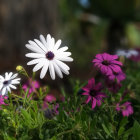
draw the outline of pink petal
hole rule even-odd
[[[100,106],[101,106],[101,100],[95,100],[97,101],[97,105]]]
[[[112,59],[118,59],[118,55],[111,55],[112,57]]]
[[[87,100],[86,98],[86,104],[88,104],[91,99],[91,96],[88,96]]]
[[[102,61],[98,59],[93,59],[93,61],[91,62],[96,63],[101,63]]]
[[[103,60],[102,54],[97,54],[95,57],[96,59]]]
[[[90,89],[94,87],[95,83],[95,79],[94,78],[90,78],[92,79],[88,80],[88,86]]]
[[[84,93],[81,94],[83,95],[89,95],[89,93],[88,92],[84,92]]]
[[[94,109],[96,105],[96,99],[94,97],[92,100],[92,109]]]
[[[114,64],[122,66],[123,64],[119,61],[114,60],[110,62],[113,64]]]

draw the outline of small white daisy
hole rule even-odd
[[[121,50],[117,50],[116,54],[119,56],[123,56],[127,58],[130,58],[132,56],[137,56],[138,55],[138,51],[132,49],[128,50],[123,50],[119,49]]]
[[[7,71],[5,74],[5,77],[4,77],[0,75],[0,95],[7,95],[9,91],[9,93],[11,93],[11,89],[10,88],[15,89],[17,88],[13,85],[21,83],[19,82],[20,80],[20,78],[16,78],[18,74],[13,74],[11,71],[8,75]]]
[[[33,51],[33,53],[29,53],[24,56],[32,58],[34,59],[30,61],[26,64],[28,65],[32,65],[35,64],[35,67],[33,68],[33,72],[35,72],[42,68],[40,75],[40,78],[43,79],[46,74],[49,68],[50,75],[53,80],[55,79],[55,71],[59,77],[62,78],[63,78],[63,76],[62,72],[68,75],[69,73],[70,68],[64,63],[62,61],[70,62],[73,61],[73,58],[70,57],[71,53],[65,51],[69,49],[68,48],[67,46],[60,48],[61,42],[61,40],[58,40],[55,44],[55,39],[48,34],[46,38],[46,40],[43,35],[40,35],[40,41],[36,39],[33,40],[35,41],[29,41],[29,44],[26,44],[26,46],[29,50]]]

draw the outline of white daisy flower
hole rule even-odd
[[[128,50],[123,50],[119,49],[121,50],[117,50],[116,54],[119,56],[123,56],[127,58],[130,58],[132,56],[137,56],[138,55],[138,51],[132,49]]]
[[[0,95],[7,95],[9,91],[9,93],[11,93],[11,89],[9,88],[16,89],[16,87],[14,85],[21,83],[19,82],[20,80],[20,78],[16,78],[18,74],[16,73],[17,74],[13,74],[11,71],[8,75],[7,71],[5,74],[5,77],[4,77],[0,75]]]
[[[26,46],[29,50],[33,51],[33,53],[29,53],[24,56],[31,58],[33,58],[34,59],[30,61],[26,64],[28,65],[32,65],[35,64],[34,69],[33,67],[33,72],[35,72],[42,68],[40,75],[40,77],[42,80],[45,76],[49,68],[50,75],[53,80],[55,79],[55,72],[61,78],[63,78],[63,76],[62,72],[68,75],[69,73],[70,68],[64,63],[61,61],[69,62],[73,61],[73,58],[70,57],[71,53],[65,51],[69,49],[68,48],[67,46],[60,48],[61,42],[61,40],[58,40],[55,44],[55,39],[48,34],[46,38],[46,40],[43,35],[40,35],[40,41],[36,39],[33,40],[35,41],[29,41],[29,44],[26,44]]]

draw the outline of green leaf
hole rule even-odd
[[[58,139],[54,136],[49,140],[56,140]]]
[[[126,131],[124,133],[123,140],[128,140],[128,138],[131,134],[132,136],[133,131],[133,127],[130,128]]]
[[[122,135],[125,129],[124,127],[120,127],[119,131],[118,132],[118,136]]]
[[[135,139],[136,140],[140,140],[140,124],[136,121],[134,122],[133,131],[133,135]]]
[[[110,132],[107,127],[103,124],[102,125],[102,126],[107,135],[111,136],[110,133]]]
[[[123,117],[123,118],[120,123],[120,127],[124,127],[128,122],[128,118],[127,117]]]

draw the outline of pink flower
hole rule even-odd
[[[58,115],[59,113],[59,109],[58,111],[59,107],[59,104],[57,103],[54,107],[55,114]]]
[[[123,116],[125,117],[125,116],[129,117],[128,116],[133,114],[133,107],[132,107],[130,102],[125,102],[124,104],[120,105],[120,103],[117,103],[116,108],[116,109],[119,113],[121,111]]]
[[[122,71],[120,72],[114,72],[110,75],[108,75],[108,79],[112,81],[117,80],[117,82],[119,82],[123,81],[126,77],[126,76]]]
[[[59,114],[58,107],[59,109],[59,104],[58,103],[54,104],[52,103],[56,101],[56,97],[52,94],[49,94],[47,95],[46,96],[43,103],[43,107],[45,114],[46,117],[48,118],[52,118],[54,116]]]
[[[93,77],[92,79],[89,80],[87,85],[81,89],[85,90],[83,91],[85,92],[81,94],[84,95],[88,96],[87,97],[86,102],[86,104],[88,104],[90,100],[92,104],[92,109],[94,109],[96,105],[96,103],[99,107],[101,105],[101,101],[102,101],[104,97],[106,97],[105,93],[102,93],[101,91],[102,89],[102,85],[103,84],[99,83],[95,85],[95,81]]]
[[[30,79],[26,82],[28,83],[23,84],[23,86],[22,87],[25,92],[29,89],[29,95],[34,92],[35,92],[36,89],[40,87],[40,85],[38,81],[34,81],[31,79]]]
[[[116,60],[117,58],[118,60],[118,56],[116,55],[112,55],[105,53],[101,54],[98,54],[94,57],[96,58],[92,60],[94,61],[92,61],[95,67],[96,67],[100,70],[102,74],[106,75],[110,75],[114,72],[115,72],[117,73],[122,71],[120,67],[121,65],[122,67],[122,63]]]
[[[56,97],[55,96],[51,94],[47,94],[44,100],[44,101],[49,102],[51,102],[56,101]]]
[[[8,105],[6,104],[5,104],[4,100],[7,100],[8,98],[9,97],[5,96],[0,95],[0,106],[3,105]],[[0,108],[1,110],[1,106]]]
[[[43,109],[49,108],[48,107],[48,103],[51,103],[56,101],[56,97],[55,96],[51,94],[47,94],[44,100],[43,105]]]

